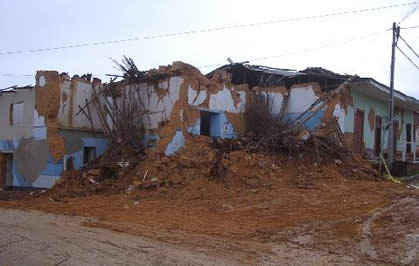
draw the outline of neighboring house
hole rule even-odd
[[[83,105],[92,94],[92,83],[88,80],[76,77],[71,79],[65,74],[60,75],[56,72],[41,72],[37,73],[37,83],[35,87],[28,87],[16,88],[0,92],[0,187],[28,187],[49,188],[58,180],[64,169],[76,169],[103,153],[106,149],[107,143],[98,124],[92,129],[88,121],[81,116],[76,116],[79,105]]]

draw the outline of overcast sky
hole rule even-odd
[[[206,73],[214,69],[216,64],[225,64],[228,57],[237,62],[264,57],[251,63],[281,68],[302,69],[312,66],[320,66],[339,73],[355,74],[374,78],[388,86],[389,82],[391,47],[391,32],[387,31],[394,21],[398,22],[416,6],[412,5],[370,12],[280,23],[195,34],[190,34],[105,45],[41,52],[0,55],[0,88],[16,85],[33,84],[34,78],[26,75],[34,75],[37,70],[56,70],[73,74],[92,73],[103,80],[108,81],[104,74],[116,72],[110,58],[121,59],[123,55],[131,56],[141,69],[145,70],[181,60],[200,68],[201,72]],[[284,1],[274,0],[180,0],[126,1],[108,0],[45,0],[41,1],[21,0],[8,1],[0,0],[0,35],[0,53],[19,50],[27,50],[140,37],[268,21],[384,6],[413,2],[408,0],[357,0],[347,1],[325,0],[320,1],[300,0]],[[398,52],[397,54],[395,88],[419,99],[419,71]],[[419,53],[419,28],[402,30],[401,34]],[[419,25],[419,9],[402,23],[402,27]],[[419,59],[400,41],[400,45],[418,65]],[[350,43],[344,41],[358,38]]]

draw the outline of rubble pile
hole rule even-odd
[[[298,155],[278,154],[258,151],[250,153],[241,149],[240,140],[228,141],[215,140],[204,136],[190,137],[191,143],[181,150],[175,156],[169,157],[156,153],[150,153],[146,160],[141,163],[121,180],[129,190],[146,189],[166,189],[174,187],[186,186],[198,179],[214,183],[219,183],[229,188],[247,188],[252,189],[265,188],[269,189],[275,184],[295,184],[304,179],[310,180],[317,175],[320,176],[327,172],[335,174],[337,179],[352,178],[370,178],[378,173],[361,159],[354,157],[347,162],[337,159],[330,160],[327,164],[319,165],[310,154],[304,153]],[[230,150],[225,149],[220,151],[220,145],[228,146]]]
[[[324,176],[331,176],[337,180],[352,179],[365,179],[377,176],[377,172],[361,159],[356,157],[351,160],[344,162],[339,159],[333,159],[324,164],[320,164],[314,160],[312,155],[305,153],[296,155],[266,152],[261,151],[249,153],[245,150],[241,150],[240,140],[228,141],[219,141],[203,136],[190,136],[189,143],[174,156],[169,157],[152,151],[147,151],[146,158],[133,168],[115,164],[111,167],[66,172],[61,179],[50,191],[53,195],[63,197],[74,197],[100,193],[147,191],[165,191],[183,189],[196,182],[200,182],[201,186],[218,183],[220,187],[246,189],[270,189],[274,186],[294,186],[298,188],[310,188],[314,179]],[[226,146],[231,148],[220,153],[219,145]],[[221,154],[222,158],[217,158]],[[214,171],[215,167],[219,171]]]

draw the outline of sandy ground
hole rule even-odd
[[[359,181],[336,183],[324,178],[315,181],[308,188],[282,187],[260,190],[224,191],[218,195],[208,184],[204,189],[142,192],[99,195],[77,198],[52,199],[47,196],[31,195],[19,200],[7,198],[8,192],[0,193],[0,238],[0,261],[10,265],[109,265],[201,265],[419,265],[419,191],[387,182]],[[220,186],[214,183],[214,189],[220,190]],[[50,214],[46,214],[33,210],[39,210]]]
[[[93,220],[79,217],[58,216],[35,211],[7,210],[1,208],[0,213],[1,220],[0,225],[0,259],[1,265],[231,265],[252,264],[275,265],[323,265],[327,264],[354,265],[360,263],[359,258],[349,255],[334,254],[325,250],[305,248],[298,241],[307,242],[307,236],[297,237],[294,243],[290,242],[272,246],[272,250],[265,255],[261,261],[256,261],[255,255],[258,251],[251,251],[247,253],[243,250],[233,249],[228,252],[201,246],[184,248],[180,245],[169,244],[148,238],[134,236],[102,229],[83,226],[82,224]]]
[[[84,227],[82,223],[87,221],[87,218],[59,216],[33,211],[8,210],[0,209],[0,265],[126,265],[228,265],[235,264],[235,261],[226,257],[218,257],[208,254],[203,250],[183,248],[179,246],[169,245],[159,241],[97,228]]]

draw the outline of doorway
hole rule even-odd
[[[394,121],[393,126],[393,154],[396,154],[397,150],[397,146],[398,132],[398,122],[396,121]]]
[[[92,161],[96,159],[96,147],[84,147],[84,151],[83,162],[85,164],[87,164]]]
[[[200,135],[205,136],[210,136],[210,112],[206,111],[200,111]]]
[[[13,168],[13,154],[11,153],[0,153],[0,188],[2,188],[7,187],[12,185],[13,173],[12,174]]]
[[[411,144],[412,140],[412,125],[410,124],[406,124],[406,153],[408,154],[412,153],[412,148]]]
[[[200,111],[200,135],[205,136],[215,137],[219,137],[221,133],[220,118],[220,113],[214,112],[204,111]]]
[[[364,112],[360,110],[356,110],[354,120],[354,131],[353,148],[353,152],[356,153],[362,153],[363,139],[363,132],[364,116]]]
[[[375,155],[378,156],[379,156],[381,152],[381,148],[382,130],[382,117],[378,116],[376,116],[375,129]]]

